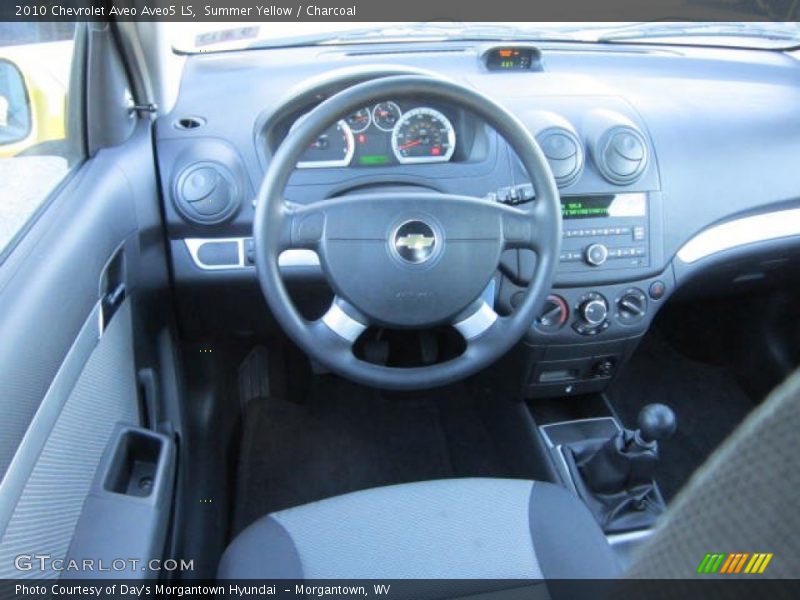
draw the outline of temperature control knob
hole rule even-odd
[[[539,330],[546,332],[554,332],[560,329],[565,323],[569,316],[569,309],[565,300],[559,296],[552,295],[548,297],[541,314],[536,320],[536,325]]]
[[[599,243],[595,243],[588,246],[585,251],[584,258],[587,263],[592,266],[600,266],[605,263],[608,258],[609,253],[608,248],[603,244]]]

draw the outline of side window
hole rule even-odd
[[[0,261],[5,250],[53,190],[83,157],[82,130],[77,103],[81,101],[71,89],[70,82],[81,80],[74,71],[76,46],[75,39],[77,27],[75,23],[0,23]]]

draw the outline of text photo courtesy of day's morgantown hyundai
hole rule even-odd
[[[332,0],[254,4],[240,0],[9,0],[0,7],[0,598],[384,598],[389,599],[800,598],[800,21],[800,3],[792,0],[577,0],[522,2]]]

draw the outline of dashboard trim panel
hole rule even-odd
[[[245,268],[244,238],[215,238],[211,239],[195,238],[186,238],[184,242],[195,265],[204,270],[213,271],[220,270]],[[238,259],[237,263],[219,264],[209,264],[202,261],[199,255],[200,249],[207,244],[225,244],[234,242],[237,246],[237,253]]]
[[[252,238],[188,238],[183,240],[196,267],[206,271],[213,271],[251,268],[255,266],[246,262],[245,241]],[[215,265],[208,264],[202,261],[199,256],[199,250],[204,244],[225,243],[233,243],[237,243],[238,253],[238,261],[234,263]],[[283,268],[304,267],[320,267],[319,256],[313,250],[303,249],[290,249],[282,252],[279,258],[279,266]]]
[[[800,209],[789,209],[750,216],[737,219],[717,225],[703,231],[692,238],[680,248],[677,254],[678,258],[685,264],[691,264],[714,254],[749,244],[774,240],[787,237],[800,236]]]

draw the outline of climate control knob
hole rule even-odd
[[[549,295],[542,312],[535,322],[538,329],[545,332],[551,333],[559,330],[566,322],[569,316],[569,308],[566,301],[558,295]]]
[[[600,266],[605,263],[608,258],[609,253],[608,249],[604,244],[598,243],[594,243],[587,247],[584,254],[585,261],[592,266]]]
[[[609,306],[608,302],[604,296],[597,292],[589,292],[581,297],[575,305],[576,312],[578,317],[573,324],[575,331],[582,335],[592,336],[606,330],[609,326],[610,322],[608,318],[609,314]]]
[[[639,322],[646,316],[647,308],[647,298],[644,292],[637,288],[629,288],[621,295],[617,301],[617,317],[622,323],[630,325]]]
[[[605,300],[600,298],[596,298],[592,299],[589,299],[580,306],[580,315],[584,322],[591,326],[597,326],[602,324],[608,317],[608,306]]]

